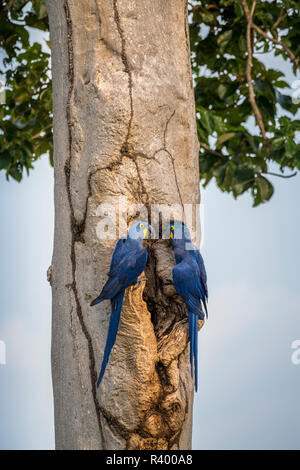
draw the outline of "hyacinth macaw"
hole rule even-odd
[[[107,337],[102,364],[97,384],[97,387],[99,387],[105,371],[111,351],[116,339],[125,289],[130,286],[136,284],[140,275],[144,270],[146,266],[148,255],[147,251],[143,246],[143,241],[147,236],[150,226],[145,222],[138,222],[130,227],[127,238],[120,238],[117,243],[111,259],[110,269],[108,273],[109,278],[103,288],[99,296],[91,302],[91,307],[107,299],[111,300],[111,313]]]
[[[193,362],[195,365],[195,389],[197,392],[198,384],[198,364],[197,360],[198,350],[198,318],[204,319],[203,306],[207,317],[207,307],[206,303],[208,299],[207,281],[207,277],[203,259],[199,251],[191,241],[191,237],[189,231],[182,222],[171,222],[170,227],[170,237],[174,250],[176,264],[172,271],[173,282],[176,292],[182,297],[186,304],[188,309],[189,332],[190,344],[190,355],[191,373],[193,378]]]

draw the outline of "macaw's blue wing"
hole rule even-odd
[[[121,259],[114,269],[110,271],[108,280],[103,288],[99,297],[102,299],[111,299],[116,296],[119,292],[136,283],[138,278],[145,268],[148,254],[146,248],[133,249],[127,250],[125,245]]]
[[[126,240],[125,238],[120,238],[117,243],[114,250],[111,261],[110,265],[110,269],[107,276],[112,277],[113,273],[116,268],[122,257],[125,244]],[[101,302],[107,298],[103,296],[102,295],[102,291],[99,296],[92,301],[90,305],[93,306]]]
[[[133,284],[135,284],[139,275],[144,271],[147,261],[148,254],[146,249],[137,245],[131,243],[127,243],[127,239],[120,239],[116,245],[112,258],[110,269],[108,273],[109,278],[98,297],[92,301],[91,306],[95,305],[106,299],[112,299],[122,290]]]
[[[95,305],[106,299],[111,299],[111,313],[103,360],[97,385],[99,387],[107,365],[112,348],[115,342],[119,324],[125,289],[131,285],[136,283],[139,275],[143,272],[146,266],[148,254],[146,249],[142,247],[141,243],[128,239],[120,239],[117,243],[112,258],[109,272],[108,274],[109,278],[98,297],[93,301],[91,305]]]
[[[206,316],[207,318],[208,316],[207,305],[208,295],[207,280],[207,276],[203,258],[201,254],[198,249],[195,249],[193,254],[197,262],[199,271],[201,287],[204,294],[201,299],[202,302],[205,310]]]
[[[188,308],[189,331],[190,345],[190,354],[191,374],[193,377],[193,371],[195,366],[195,389],[197,392],[198,384],[198,318],[204,319],[204,315],[201,304],[201,299],[205,297],[204,291],[200,281],[199,269],[197,263],[189,257],[178,264],[173,269],[173,280],[174,286],[177,292],[184,300]]]
[[[204,317],[204,314],[202,309],[201,300],[205,299],[205,295],[200,279],[200,274],[198,266],[196,262],[193,258],[189,256],[174,267],[172,272],[173,276],[173,280],[174,286],[177,292],[184,300],[187,305],[188,310],[199,316],[203,321]]]
[[[97,384],[98,388],[104,375],[105,371],[109,358],[112,348],[115,342],[119,324],[124,294],[126,290],[124,290],[111,300],[111,313],[108,332],[107,337],[102,364]]]
[[[126,238],[120,238],[116,244],[112,257],[110,265],[110,269],[108,273],[109,278],[110,277],[112,276],[114,271],[118,265],[122,257],[125,246]]]

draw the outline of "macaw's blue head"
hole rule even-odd
[[[169,232],[170,230],[170,239],[173,240],[179,240],[184,239],[191,240],[189,229],[185,226],[183,222],[182,222],[175,221],[170,223]]]
[[[132,239],[140,239],[142,240],[148,237],[148,233],[151,228],[147,222],[141,221],[136,223],[131,226],[128,233],[128,237]]]

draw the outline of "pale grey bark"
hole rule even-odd
[[[129,203],[142,202],[148,207],[154,203],[199,203],[198,151],[187,23],[187,2],[183,0],[48,0],[52,54],[54,118],[55,202],[55,235],[51,278],[53,297],[53,321],[52,366],[55,406],[56,445],[58,449],[190,449],[194,384],[190,376],[186,313],[183,307],[174,302],[174,290],[168,283],[174,261],[172,251],[166,242],[153,242],[150,248],[150,264],[146,274],[148,281],[135,290],[129,289],[125,297],[118,336],[100,390],[96,389],[97,376],[101,363],[108,325],[110,307],[108,301],[92,309],[89,305],[104,284],[115,241],[98,239],[96,232],[98,205],[104,202],[114,202],[117,196],[126,195]]]

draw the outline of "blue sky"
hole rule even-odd
[[[196,398],[194,414],[194,448],[209,449],[300,448],[300,404],[299,400],[300,380],[300,365],[296,366],[291,361],[291,343],[300,336],[299,250],[298,245],[300,232],[299,213],[300,191],[300,176],[290,180],[275,180],[276,190],[271,202],[253,209],[247,196],[235,201],[230,196],[222,194],[213,186],[202,192],[205,210],[205,237],[203,252],[206,262],[210,287],[209,320],[200,334],[200,347],[199,358],[200,364],[199,393]]]
[[[46,278],[46,271],[51,262],[53,227],[53,189],[52,170],[49,165],[47,156],[38,163],[35,171],[20,184],[13,181],[7,182],[2,171],[0,177],[0,218],[1,222],[0,241],[0,276],[1,294],[0,339],[6,342],[6,365],[0,365],[0,448],[8,449],[49,448],[53,447],[53,418],[50,364],[51,293]]]

